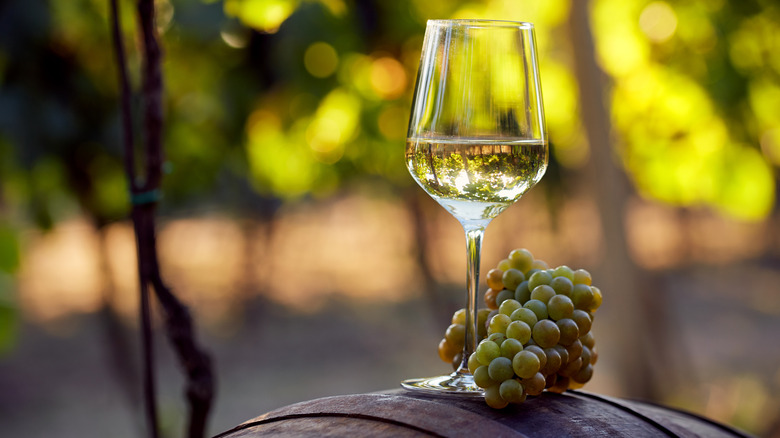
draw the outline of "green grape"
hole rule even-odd
[[[534,260],[531,266],[532,269],[536,269],[545,270],[549,269],[549,266],[545,261],[537,259],[535,260]]]
[[[505,334],[500,332],[498,333],[493,333],[489,335],[487,339],[493,342],[494,342],[500,347],[507,338]]]
[[[529,325],[522,321],[512,321],[508,326],[506,330],[506,337],[518,340],[522,344],[526,344],[531,337],[532,331]]]
[[[582,358],[577,358],[577,359],[569,362],[569,363],[562,366],[558,373],[559,375],[567,377],[571,377],[581,369],[582,365]]]
[[[482,365],[488,365],[494,359],[500,356],[500,348],[495,342],[488,340],[484,340],[479,343],[475,351],[477,358]]]
[[[534,311],[528,308],[523,307],[516,310],[509,316],[512,321],[522,321],[526,323],[529,327],[533,327],[539,319]]]
[[[587,270],[581,269],[577,269],[573,274],[573,280],[574,284],[584,284],[590,286],[592,283],[592,279],[591,275]]]
[[[592,332],[588,332],[587,334],[583,335],[580,336],[580,339],[584,346],[592,349],[595,345],[595,337]]]
[[[566,277],[556,277],[551,280],[550,286],[554,289],[556,293],[567,296],[571,296],[572,291],[574,286],[571,280]]]
[[[519,340],[512,338],[508,338],[500,345],[501,356],[509,359],[513,359],[515,355],[519,352],[523,350],[523,344]]]
[[[478,310],[477,315],[477,329],[478,339],[481,340],[487,336],[487,326],[488,316],[492,311],[489,309],[483,308]]]
[[[503,271],[496,269],[491,269],[486,276],[486,281],[489,288],[499,291],[504,288],[502,280],[503,275]]]
[[[542,270],[536,272],[528,278],[528,286],[529,290],[533,291],[537,286],[544,285],[549,285],[552,280],[552,276],[549,272]]]
[[[494,385],[489,387],[485,388],[484,395],[485,400],[488,406],[495,409],[502,409],[506,407],[509,403],[501,397],[500,392],[500,385]]]
[[[592,324],[592,319],[590,315],[586,312],[579,309],[575,309],[573,313],[572,318],[579,327],[580,337],[590,332]]]
[[[518,285],[515,291],[514,299],[522,304],[526,303],[530,298],[530,291],[528,288],[528,282],[529,281],[525,280]]]
[[[549,317],[554,320],[560,320],[566,318],[571,318],[574,309],[574,305],[571,299],[565,295],[555,295],[547,302]]]
[[[574,286],[571,297],[574,304],[575,308],[583,310],[587,310],[591,307],[594,297],[594,293],[591,288],[592,287],[582,284],[578,284]]]
[[[570,345],[566,347],[567,351],[569,354],[569,361],[571,361],[581,357],[583,350],[583,346],[581,342],[577,339]]]
[[[547,285],[540,285],[532,290],[531,295],[531,299],[535,299],[547,304],[550,299],[556,295],[555,290],[551,286]]]
[[[547,319],[548,315],[547,305],[539,300],[535,300],[531,299],[524,304],[523,307],[532,310],[536,316],[538,320]]]
[[[465,325],[457,324],[452,324],[445,330],[445,337],[447,341],[456,346],[463,346],[465,338]]]
[[[556,345],[552,347],[552,348],[556,350],[558,353],[561,359],[561,366],[565,365],[565,364],[569,363],[569,357],[568,350],[563,346],[559,344]]]
[[[506,271],[512,268],[509,259],[502,259],[497,265],[497,269],[504,271]]]
[[[516,403],[514,404],[522,403],[526,398],[523,385],[521,385],[520,381],[516,379],[509,379],[501,383],[499,387],[499,392],[502,399],[510,403]]]
[[[525,391],[528,395],[535,396],[541,394],[545,387],[546,381],[545,376],[541,373],[537,372],[535,375],[528,379],[523,379],[521,383]]]
[[[505,288],[511,290],[515,290],[521,282],[525,281],[525,277],[522,271],[515,269],[509,269],[503,273],[502,280],[503,284]]]
[[[482,388],[486,388],[497,385],[499,383],[492,380],[489,375],[488,366],[482,365],[475,370],[473,374],[474,382],[476,385]]]
[[[541,271],[541,269],[537,269],[533,268],[525,272],[526,279],[530,279],[531,276],[535,273]]]
[[[510,299],[514,299],[515,294],[513,290],[503,289],[497,294],[496,299],[496,303],[500,308],[500,306],[505,300]]]
[[[558,325],[560,332],[560,336],[559,343],[564,346],[568,346],[572,344],[575,340],[578,340],[579,336],[579,329],[575,321],[569,318],[563,318],[565,319],[560,319],[555,323]]]
[[[574,272],[572,269],[565,265],[561,265],[553,270],[553,277],[564,277],[572,281],[573,281],[574,277]]]
[[[560,338],[560,330],[555,322],[548,319],[542,319],[535,324],[532,330],[533,338],[537,345],[543,348],[551,347],[557,344]]]
[[[462,308],[453,313],[451,323],[454,324],[458,324],[465,325],[466,321],[466,312],[464,308]]]
[[[504,357],[499,357],[490,362],[488,367],[489,377],[493,380],[499,383],[512,378],[514,375],[512,360],[508,358]]]
[[[516,249],[511,251],[509,255],[509,260],[512,267],[521,271],[525,273],[530,269],[533,262],[534,258],[530,251],[523,249]]]
[[[525,348],[525,351],[529,351],[537,355],[540,362],[540,369],[546,367],[547,357],[545,352],[542,348],[537,345],[530,345]]]
[[[585,346],[582,347],[581,357],[583,361],[583,364],[591,364],[592,357],[590,348]]]
[[[540,370],[540,363],[538,358],[534,353],[524,350],[516,354],[512,361],[513,369],[516,375],[522,379],[530,378]]]
[[[584,384],[591,380],[593,373],[593,366],[590,364],[586,364],[572,376],[572,380],[579,383]]]
[[[492,317],[489,323],[488,329],[488,333],[505,333],[508,325],[512,322],[509,316],[501,313],[499,313]]]
[[[594,312],[601,306],[603,298],[600,289],[594,286],[590,286],[593,293],[593,300],[588,310],[592,312]]]
[[[471,354],[467,362],[468,368],[469,370],[472,374],[473,375],[478,367],[482,366],[482,365],[477,358],[477,354]]]
[[[547,359],[545,365],[541,368],[540,372],[545,375],[548,376],[557,372],[560,368],[562,364],[561,356],[555,348],[545,348],[544,352]]]
[[[499,307],[499,313],[509,316],[516,310],[522,307],[521,303],[512,298],[513,299],[508,299],[503,301]]]

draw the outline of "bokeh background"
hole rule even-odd
[[[547,121],[552,145],[551,163],[543,182],[489,225],[483,246],[483,274],[515,248],[525,247],[550,264],[590,269],[605,298],[594,325],[600,357],[589,391],[653,401],[704,415],[761,436],[780,437],[780,214],[777,192],[780,145],[780,4],[771,0],[471,0],[157,0],[158,26],[164,51],[166,172],[158,221],[163,276],[195,315],[199,336],[215,360],[219,388],[209,430],[215,434],[270,409],[316,397],[396,388],[400,380],[449,372],[435,350],[453,311],[464,305],[465,243],[459,224],[415,185],[403,163],[404,136],[426,20],[439,17],[528,20],[536,24]],[[140,436],[144,429],[141,411],[135,250],[121,155],[117,75],[109,33],[108,2],[103,0],[0,1],[0,425],[9,436]],[[166,436],[179,436],[183,429],[183,380],[157,320],[156,359],[162,419]],[[120,1],[133,83],[138,89],[139,48],[132,2]]]

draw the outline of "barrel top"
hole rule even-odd
[[[398,389],[374,393],[326,397],[294,404],[263,414],[219,435],[215,438],[253,437],[287,435],[292,436],[341,436],[350,435],[373,436],[518,437],[530,438],[599,436],[608,437],[746,437],[742,432],[693,414],[643,402],[614,398],[581,391],[568,391],[562,394],[546,392],[523,403],[498,410],[491,409],[480,399],[432,395]]]

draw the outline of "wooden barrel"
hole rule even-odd
[[[491,409],[481,399],[421,394],[400,389],[376,393],[327,397],[290,405],[259,416],[215,437],[222,438],[281,436],[312,437],[384,436],[397,437],[435,436],[440,437],[632,437],[696,437],[707,438],[730,437],[747,437],[743,432],[693,414],[652,404],[603,396],[581,391],[570,391],[560,394],[546,392],[521,404],[498,410]]]

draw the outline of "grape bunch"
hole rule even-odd
[[[521,403],[529,396],[536,396],[546,389],[557,393],[582,387],[593,376],[593,367],[598,357],[591,328],[594,314],[603,301],[601,291],[593,285],[590,272],[582,269],[573,270],[565,265],[550,269],[544,261],[537,259],[526,249],[515,249],[493,269],[487,273],[487,290],[484,297],[487,308],[478,310],[478,345],[467,362],[476,384],[483,389],[486,402],[491,407],[500,409],[511,403]],[[453,315],[452,322],[439,345],[439,353],[442,360],[452,363],[456,370],[461,361],[465,330],[465,309],[460,309]]]

